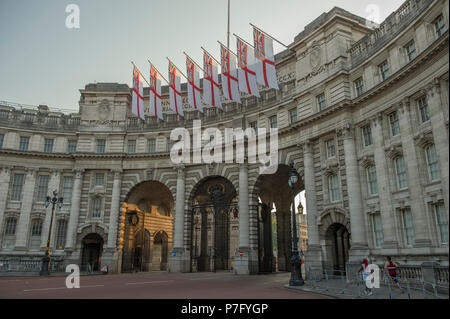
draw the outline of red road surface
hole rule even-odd
[[[22,298],[45,299],[59,298],[64,299],[121,298],[127,299],[131,298],[156,299],[234,299],[322,299],[329,298],[322,295],[288,289],[284,287],[289,281],[290,273],[281,273],[269,275],[247,276],[239,276],[224,272],[214,273],[178,273],[154,272],[152,273],[88,276],[80,276],[80,288],[67,289],[65,283],[67,277],[0,277],[0,299],[13,299]]]

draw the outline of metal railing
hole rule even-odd
[[[0,259],[0,274],[15,273],[25,273],[40,272],[42,264],[42,258],[22,258],[19,257],[15,258],[4,258]],[[66,263],[65,263],[64,259],[53,259],[53,257],[50,261],[49,268],[50,272],[65,272]]]

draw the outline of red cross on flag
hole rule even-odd
[[[238,70],[239,90],[248,94],[260,97],[256,76],[256,70],[253,48],[243,41],[237,37],[237,46],[238,64],[239,68]]]
[[[203,107],[201,99],[200,90],[199,68],[187,55],[186,60],[187,75],[188,87],[188,101],[189,105],[203,113]]]
[[[184,116],[183,109],[181,92],[180,85],[180,76],[177,71],[177,69],[174,64],[170,61],[169,62],[169,90],[170,108],[181,116]]]
[[[150,70],[150,98],[149,96],[150,104],[150,114],[162,120],[164,120],[161,103],[161,78],[158,72],[154,67],[155,66],[151,65]]]
[[[203,95],[205,104],[218,107],[222,109],[220,93],[219,85],[218,80],[218,65],[210,55],[204,50],[204,68],[203,91]]]
[[[138,70],[134,66],[133,71],[133,79],[132,100],[132,113],[144,120],[145,120],[144,110],[143,93],[143,85],[141,81],[140,80],[140,74]]]
[[[241,103],[238,82],[236,64],[236,57],[230,53],[227,47],[221,44],[221,57],[222,79],[222,87],[224,95],[228,100],[231,100],[236,102]]]
[[[257,60],[256,67],[257,82],[262,85],[267,87],[272,88],[279,90],[276,73],[273,50],[273,43],[272,39],[258,29],[254,27],[253,29],[254,39],[255,56]]]

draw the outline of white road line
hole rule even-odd
[[[215,279],[218,277],[207,277],[205,278],[193,278],[188,280],[204,280]]]
[[[40,291],[53,290],[68,289],[70,288],[64,287],[58,287],[54,288],[46,288],[34,289],[22,290],[26,292],[33,291]],[[80,286],[80,289],[83,288],[102,287],[104,287],[104,285],[89,285],[87,286]],[[72,288],[75,289],[77,288]]]
[[[128,285],[132,285],[145,284],[158,283],[173,282],[173,280],[168,280],[166,281],[157,281],[143,282],[127,283],[125,284]]]

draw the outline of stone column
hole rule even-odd
[[[315,181],[314,162],[313,153],[314,153],[312,141],[307,141],[303,146],[304,168],[304,179],[306,203],[307,221],[307,228],[308,238],[307,249],[305,259],[305,263],[307,271],[311,267],[318,269],[322,269],[322,254],[319,240],[318,219],[317,221],[318,216],[316,192]]]
[[[374,145],[374,163],[369,159],[365,166],[365,168],[373,164],[376,169],[377,185],[378,189],[380,213],[381,215],[383,231],[383,248],[392,248],[394,249],[398,247],[398,242],[396,236],[395,212],[392,205],[391,195],[393,190],[396,190],[390,186],[390,182],[392,182],[386,160],[384,145],[384,140],[382,124],[382,114],[380,113],[373,121],[372,129]],[[395,184],[395,179],[393,181]]]
[[[172,253],[169,260],[169,266],[170,272],[185,272],[189,270],[188,264],[189,258],[186,253],[184,245],[185,203],[185,167],[181,165],[175,168],[177,172],[176,196],[175,209],[174,232],[174,237]]]
[[[27,250],[27,241],[29,230],[30,217],[33,203],[34,201],[34,192],[36,177],[38,170],[34,168],[27,168],[26,170],[27,172],[23,189],[22,196],[22,202],[21,211],[16,231],[16,235],[15,250]]]
[[[408,188],[414,227],[414,248],[429,247],[431,244],[430,236],[428,232],[428,223],[427,216],[423,199],[423,189],[420,183],[421,180],[419,168],[419,158],[416,152],[416,144],[414,140],[414,129],[411,123],[417,123],[412,119],[409,99],[408,98],[403,101],[400,108],[399,121],[400,124],[403,155],[406,167],[407,177],[407,184]],[[416,250],[415,253],[419,253],[421,252]]]
[[[251,274],[252,264],[255,261],[255,253],[250,247],[250,224],[249,205],[248,182],[248,163],[239,164],[239,248],[235,255],[234,270],[234,274]],[[258,260],[256,255],[256,261]]]
[[[439,164],[439,171],[444,201],[445,208],[448,213],[449,209],[449,135],[448,128],[445,122],[445,114],[442,108],[447,107],[442,103],[441,94],[440,83],[436,80],[433,84],[428,87],[427,93],[427,97],[430,113],[430,119],[432,126],[435,147]],[[448,2],[447,7],[448,9]]]
[[[6,210],[7,197],[9,193],[9,187],[11,176],[11,168],[8,166],[2,166],[0,169],[0,188],[3,192],[0,192],[0,251],[2,246],[3,232],[4,218],[5,208]]]
[[[351,236],[352,239],[349,260],[352,261],[359,261],[368,255],[367,237],[365,231],[364,213],[362,201],[361,186],[358,166],[354,132],[354,127],[348,124],[342,131],[343,135],[344,145],[345,160],[346,178],[348,198],[349,203],[348,206],[350,218]]]
[[[75,169],[74,171],[75,173],[72,193],[70,214],[67,235],[66,247],[66,251],[72,251],[75,247],[75,243],[77,231],[78,221],[80,208],[80,204],[82,185],[82,180],[84,169]]]
[[[43,225],[41,236],[41,248],[44,249],[47,243],[50,224],[51,218],[51,204],[48,208],[44,208],[45,219]],[[60,176],[61,170],[52,170],[51,175],[48,186],[48,196],[53,197],[53,191],[56,190],[59,192],[60,187]],[[57,229],[54,221],[52,226],[53,230]],[[57,208],[56,206],[54,216],[56,213]],[[55,221],[55,215],[53,220]],[[57,194],[60,195],[62,194]]]

